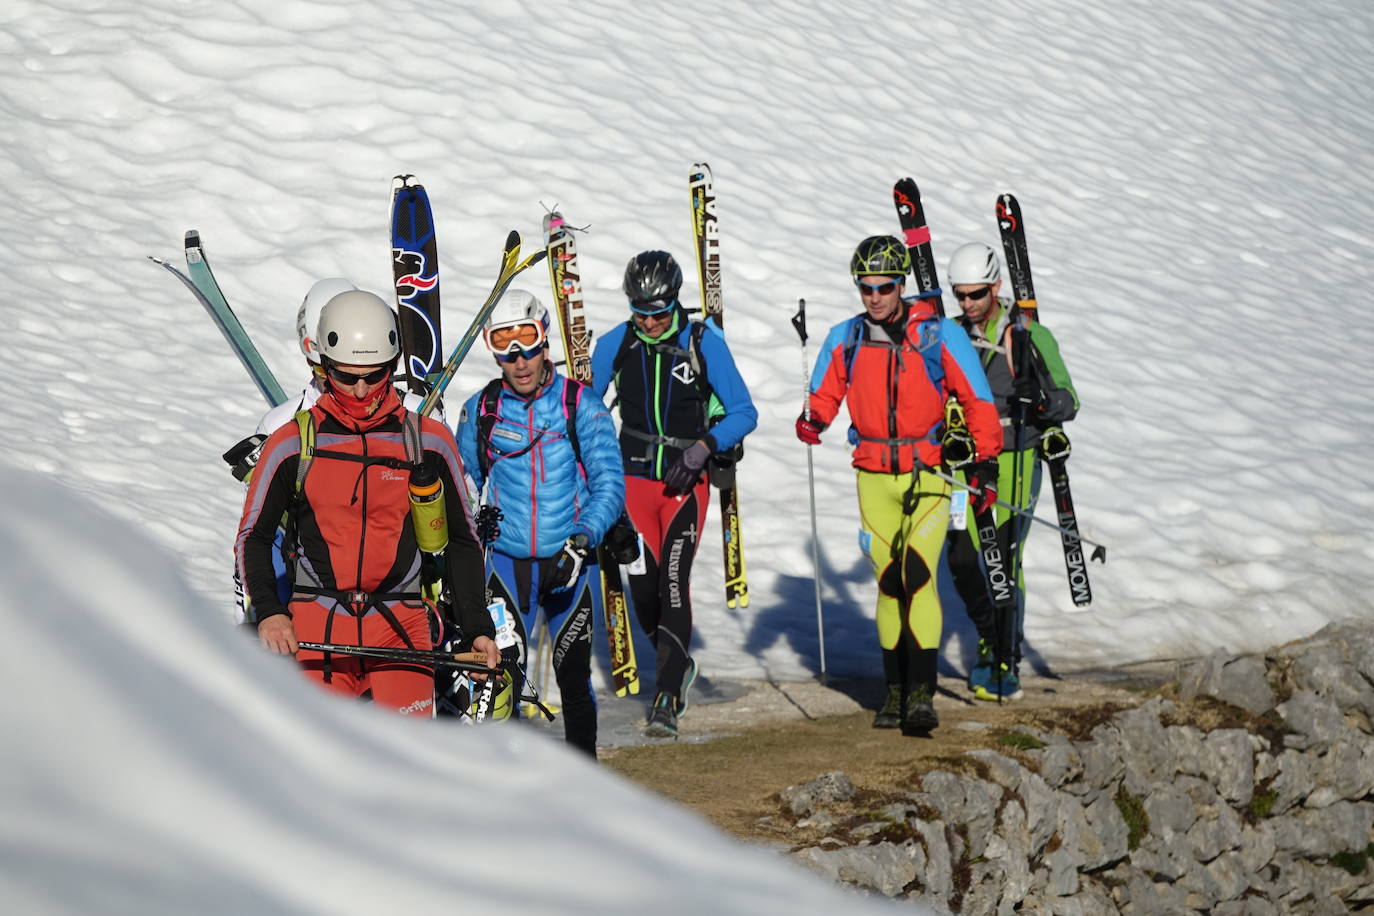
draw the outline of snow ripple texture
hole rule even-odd
[[[603,332],[626,315],[618,284],[626,258],[643,248],[669,248],[690,266],[686,172],[694,160],[711,161],[719,190],[728,335],[762,414],[741,473],[752,603],[746,611],[724,609],[714,510],[694,580],[702,669],[714,675],[801,678],[817,670],[804,456],[790,429],[800,405],[801,361],[787,319],[806,296],[814,343],[858,306],[845,266],[859,238],[897,228],[889,198],[892,180],[911,173],[922,185],[941,269],[958,243],[995,240],[995,194],[1016,192],[1026,213],[1043,319],[1055,331],[1084,401],[1071,470],[1084,535],[1111,545],[1108,566],[1092,565],[1095,604],[1086,615],[1071,605],[1056,534],[1038,528],[1027,553],[1028,647],[1036,664],[1056,669],[1269,645],[1370,608],[1359,570],[1369,567],[1371,364],[1361,330],[1374,250],[1371,131],[1374,13],[1366,3],[1019,2],[994,0],[976,12],[928,2],[858,17],[840,5],[763,1],[709,16],[663,0],[469,8],[434,1],[8,2],[0,13],[1,265],[5,343],[24,376],[6,407],[5,462],[46,472],[133,522],[180,557],[195,589],[228,611],[230,546],[242,498],[218,455],[253,428],[264,405],[198,306],[144,255],[178,258],[183,230],[198,227],[228,297],[288,391],[305,380],[292,329],[297,303],[314,278],[345,274],[366,289],[389,286],[386,210],[390,175],[416,173],[435,199],[450,343],[489,285],[507,229],[537,240],[543,203],[592,228],[581,242],[590,324]],[[856,545],[857,511],[840,421],[815,454],[830,673],[876,674],[871,575]],[[945,614],[951,665],[966,663],[971,628],[953,606]],[[479,348],[454,384],[455,394],[475,391],[495,368]],[[525,285],[547,296],[542,270]]]

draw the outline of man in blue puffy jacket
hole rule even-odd
[[[689,654],[692,629],[689,577],[710,498],[705,470],[712,454],[730,454],[757,424],[758,415],[720,329],[714,323],[689,321],[678,297],[682,281],[681,269],[668,251],[644,251],[629,260],[623,282],[632,317],[600,338],[592,356],[593,388],[602,398],[613,381],[617,387],[627,511],[643,542],[643,568],[630,574],[630,590],[637,618],[656,648],[656,695],[643,733],[650,737],[672,738],[677,736],[677,717],[686,711],[697,666]]]
[[[515,610],[521,639],[528,647],[534,622],[542,606],[552,639],[554,672],[561,694],[566,741],[595,757],[597,716],[590,676],[592,637],[592,584],[598,581],[594,549],[622,513],[625,490],[614,424],[599,395],[556,372],[548,352],[549,314],[533,294],[513,289],[503,298],[487,322],[483,334],[501,369],[501,376],[464,403],[456,431],[461,457],[485,503],[499,509],[503,517],[492,550],[488,579],[491,596]]]

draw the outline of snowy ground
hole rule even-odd
[[[1108,565],[1091,567],[1096,601],[1086,614],[1071,605],[1056,536],[1040,529],[1028,548],[1028,648],[1053,670],[1269,645],[1370,610],[1363,586],[1374,551],[1368,539],[1374,374],[1361,330],[1374,250],[1374,11],[1362,0],[1290,4],[1184,0],[894,5],[857,16],[848,6],[773,1],[703,10],[659,0],[605,0],[557,9],[527,1],[480,7],[415,0],[379,2],[10,0],[0,12],[0,177],[8,191],[0,205],[0,320],[25,376],[5,408],[4,464],[33,468],[90,497],[172,553],[202,601],[190,613],[228,613],[229,548],[242,496],[217,456],[252,428],[264,406],[195,302],[143,255],[177,256],[183,230],[198,227],[229,298],[287,388],[305,377],[291,328],[297,303],[314,278],[342,273],[379,292],[389,285],[386,209],[391,175],[418,174],[435,201],[450,343],[489,284],[508,228],[537,239],[543,202],[592,227],[580,244],[591,326],[604,330],[626,316],[618,285],[625,259],[642,248],[668,247],[690,264],[686,171],[699,158],[715,167],[730,341],[762,414],[741,473],[751,606],[737,613],[723,608],[716,536],[705,541],[695,582],[701,668],[712,677],[806,678],[817,670],[804,453],[790,431],[800,405],[801,359],[787,320],[804,295],[815,336],[859,307],[845,268],[859,238],[894,228],[892,180],[911,173],[921,182],[940,264],[960,242],[995,239],[994,197],[1012,190],[1026,211],[1043,320],[1055,331],[1084,402],[1071,467],[1083,533],[1111,546]],[[857,518],[847,452],[832,434],[816,455],[829,671],[873,674],[872,582],[856,545]],[[454,384],[465,395],[494,371],[479,351]],[[957,669],[966,661],[968,626],[953,614],[947,651]]]
[[[0,486],[9,499],[0,530],[0,618],[9,648],[0,676],[6,702],[0,708],[0,899],[7,914],[269,914],[488,911],[549,914],[625,912],[836,912],[864,904],[762,850],[743,848],[701,821],[524,728],[463,728],[447,722],[408,722],[369,707],[343,703],[305,682],[289,662],[267,656],[250,640],[226,635],[205,600],[189,591],[172,557],[152,540],[44,477],[2,468]]]

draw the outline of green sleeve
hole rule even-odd
[[[1037,355],[1042,377],[1048,376],[1050,384],[1045,387],[1050,390],[1067,392],[1072,400],[1072,413],[1075,414],[1081,405],[1069,373],[1060,354],[1056,340],[1048,328],[1036,322],[1029,323],[1032,345]]]

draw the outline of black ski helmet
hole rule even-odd
[[[643,251],[631,258],[626,267],[623,283],[623,290],[631,303],[663,300],[672,301],[677,299],[682,283],[683,277],[681,269],[671,254],[660,250]]]
[[[872,236],[863,240],[856,248],[850,264],[851,273],[855,280],[864,276],[875,275],[903,278],[908,274],[910,267],[910,260],[908,252],[904,244],[893,236]]]

